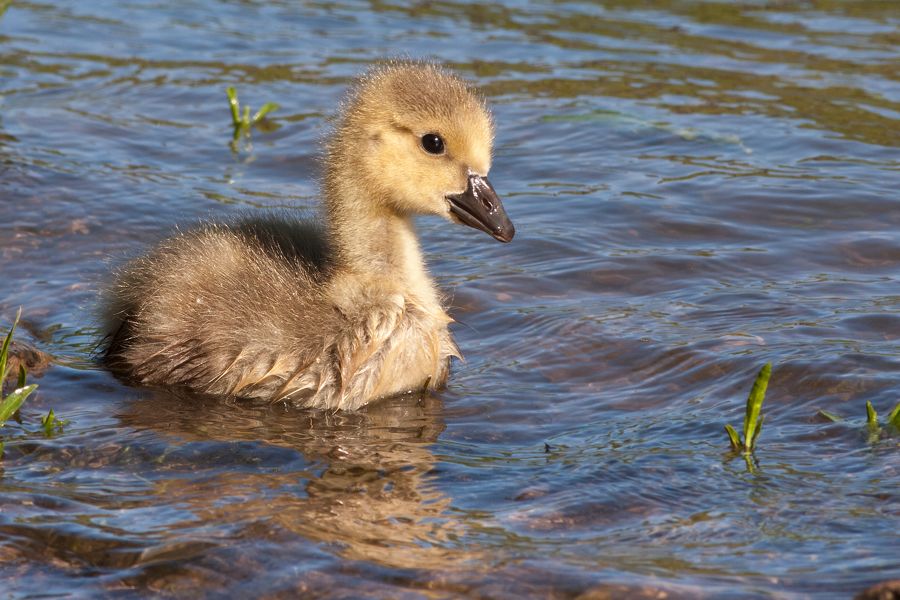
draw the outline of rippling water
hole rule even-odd
[[[0,573],[6,593],[19,597],[169,594],[174,596],[501,597],[846,597],[900,574],[900,434],[870,435],[865,425],[865,400],[884,416],[900,399],[900,143],[900,16],[894,1],[722,2],[635,1],[466,3],[457,1],[300,3],[241,1],[39,3],[14,1],[0,22],[0,331],[23,306],[21,339],[56,357],[18,422],[6,423],[0,477]],[[354,414],[331,415],[210,400],[193,401],[126,387],[91,362],[96,291],[111,266],[182,225],[234,211],[316,206],[317,147],[348,81],[381,56],[434,57],[478,84],[494,104],[498,135],[492,179],[518,229],[511,245],[432,219],[419,224],[432,269],[451,296],[466,363],[457,364],[447,392],[431,398],[391,400]],[[723,423],[739,424],[752,375],[767,360],[776,366],[765,407],[767,419],[753,463],[729,455]],[[231,84],[254,107],[272,99],[283,105],[272,125],[232,152],[224,88]],[[62,433],[45,439],[38,418],[50,408],[70,422]],[[820,408],[847,417],[837,424],[816,415]]]

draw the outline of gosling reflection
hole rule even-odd
[[[121,419],[128,426],[151,430],[170,439],[173,447],[163,460],[174,476],[156,482],[156,492],[165,503],[189,508],[194,517],[219,530],[238,530],[247,538],[281,538],[287,531],[328,545],[346,559],[371,561],[395,568],[448,568],[477,557],[453,547],[452,541],[463,535],[464,526],[449,510],[451,500],[427,476],[436,460],[429,448],[444,428],[441,401],[431,396],[388,399],[355,413],[325,413],[274,406],[236,405],[213,399],[185,399],[162,393],[133,402]],[[169,525],[172,536],[183,536],[186,528],[196,530],[199,524],[194,520]],[[185,453],[191,442],[206,442],[198,452]],[[302,457],[276,450],[285,448],[300,451]],[[217,442],[257,442],[250,446]],[[184,471],[196,472],[196,477],[184,477]]]

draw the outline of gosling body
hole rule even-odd
[[[322,219],[308,222],[283,213],[202,226],[174,236],[121,269],[106,295],[106,363],[121,377],[143,385],[183,387],[201,393],[289,402],[317,408],[352,410],[377,399],[410,391],[441,388],[448,378],[450,358],[460,355],[447,326],[452,321],[426,268],[411,219],[415,214],[433,214],[486,231],[501,242],[511,240],[514,230],[486,177],[490,164],[492,125],[484,103],[466,84],[436,66],[414,63],[395,63],[372,70],[350,93],[337,126],[327,143]]]

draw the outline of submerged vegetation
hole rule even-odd
[[[242,135],[249,135],[251,128],[256,125],[270,113],[278,109],[279,105],[273,102],[266,102],[251,118],[251,110],[248,104],[244,106],[242,111],[238,98],[236,90],[233,86],[229,86],[226,90],[230,108],[233,127],[233,135],[232,144],[236,143]]]
[[[743,442],[736,431],[729,423],[724,426],[729,438],[732,450],[736,452],[749,453],[753,451],[762,428],[764,417],[761,413],[761,407],[764,400],[772,369],[771,363],[766,363],[760,370],[752,387],[746,403],[746,410],[743,427]]]

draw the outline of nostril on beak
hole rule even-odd
[[[481,200],[483,207],[489,212],[493,211],[494,207],[490,200],[486,198],[482,197]]]

